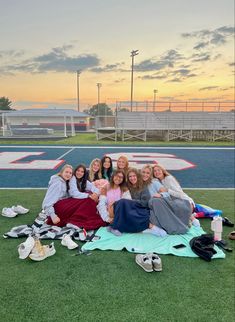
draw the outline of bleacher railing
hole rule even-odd
[[[235,110],[235,101],[213,101],[200,100],[196,101],[139,101],[132,101],[132,111],[131,108],[131,101],[116,101],[116,113],[123,110],[131,112],[229,112]]]
[[[183,130],[185,129],[190,130],[234,130],[234,112],[218,112],[214,113],[198,112],[187,113],[185,112],[178,113],[174,112],[170,113],[164,112],[154,113],[150,112],[148,113],[141,111],[143,112],[121,112],[117,113],[117,116],[100,116],[96,117],[96,130],[101,129],[112,130],[116,129],[143,130],[174,130],[172,129]]]

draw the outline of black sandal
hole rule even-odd
[[[227,217],[223,217],[223,225],[226,226],[230,227],[234,227],[234,223],[231,222]]]
[[[228,247],[227,246],[227,242],[225,240],[221,240],[219,241],[215,241],[215,243],[218,247],[223,249],[224,250],[228,252],[232,252],[233,251],[232,248]]]

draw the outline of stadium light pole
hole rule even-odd
[[[100,114],[99,112],[100,112],[99,108],[100,104],[100,88],[102,87],[102,83],[97,83],[98,94],[97,101],[98,109],[97,107],[98,111],[98,117]]]
[[[79,70],[77,70],[77,109],[79,113],[80,109],[80,85],[79,83],[81,71]]]
[[[138,51],[140,50],[132,50],[131,53],[130,57],[132,58],[131,73],[131,111],[132,113],[133,101],[133,78],[134,62],[134,57],[140,53]]]
[[[155,112],[156,99],[156,95],[158,92],[158,90],[156,89],[153,90],[154,95],[153,104],[153,111]]]

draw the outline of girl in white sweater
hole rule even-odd
[[[165,188],[161,188],[161,192],[165,191],[169,193],[170,195],[180,199],[184,199],[190,201],[190,202],[192,206],[192,214],[194,209],[195,204],[192,198],[189,197],[182,189],[179,183],[174,176],[173,176],[162,166],[158,164],[153,166],[153,177],[159,180],[164,187]],[[197,219],[192,215],[191,219],[194,226],[200,226],[200,223],[198,219]]]

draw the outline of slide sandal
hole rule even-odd
[[[234,240],[235,240],[235,231],[232,231],[228,236],[229,239]]]
[[[215,244],[219,247],[228,252],[232,252],[232,248],[227,247],[227,242],[223,240],[219,240],[221,241],[216,241]]]

